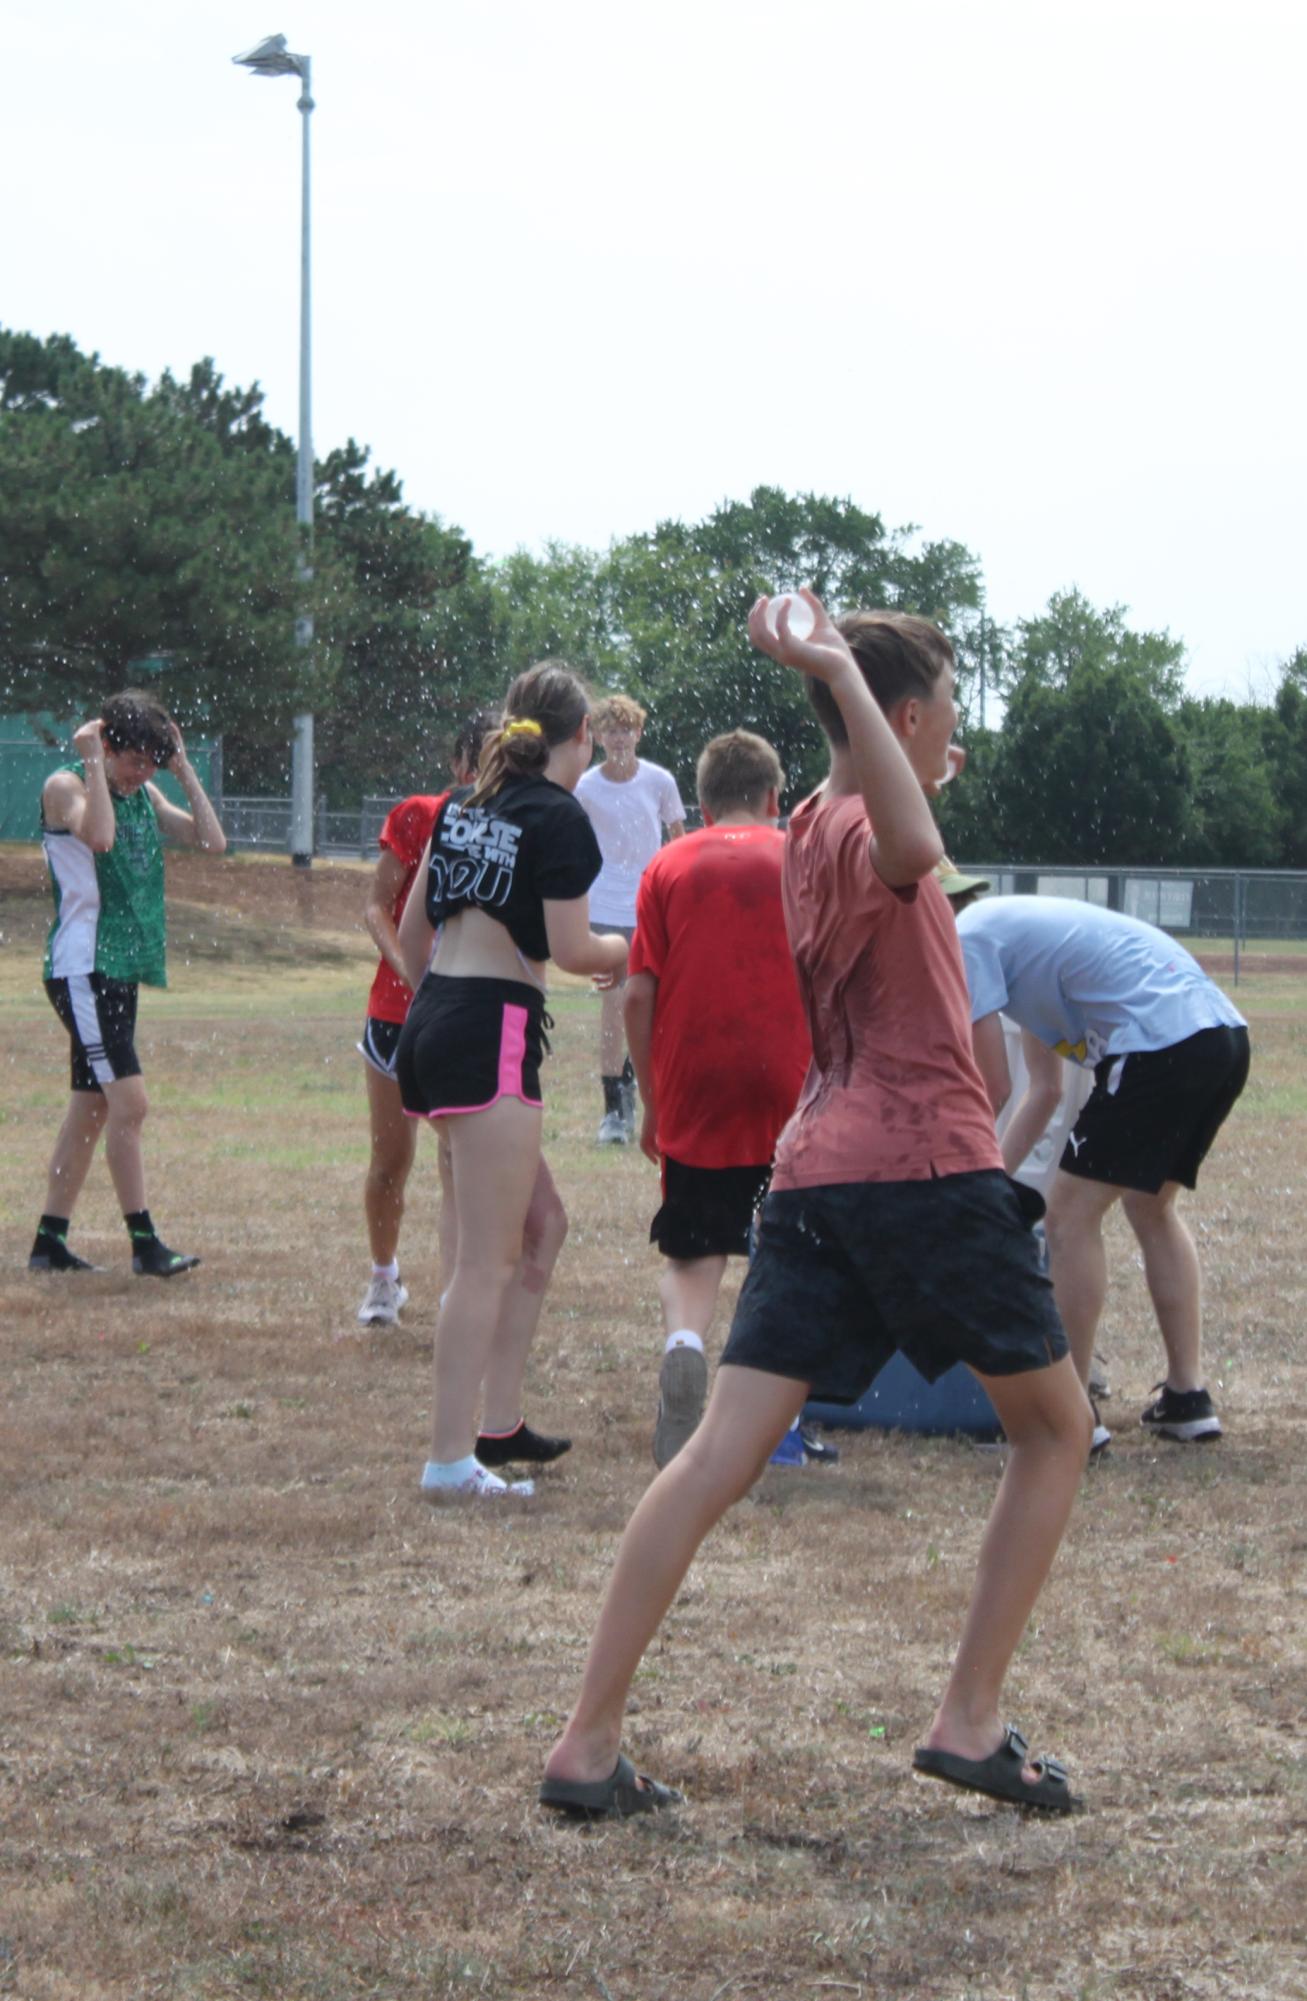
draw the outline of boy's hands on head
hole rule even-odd
[[[172,752],[163,762],[160,768],[174,772],[187,762],[181,731],[175,721],[170,721],[173,744]]]
[[[99,759],[103,756],[104,746],[102,732],[102,721],[97,718],[80,726],[74,734],[72,741],[83,763],[89,759]]]
[[[811,613],[812,623],[807,631],[798,632],[793,614],[793,598],[789,593],[777,599],[759,597],[749,614],[748,627],[751,642],[770,657],[829,685],[849,672],[858,673],[848,645],[814,592],[805,587],[795,594]]]

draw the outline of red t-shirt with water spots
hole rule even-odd
[[[784,924],[780,885],[786,837],[769,824],[704,828],[662,848],[647,866],[640,883],[629,970],[658,978],[652,1045],[658,1150],[683,1165],[704,1169],[769,1163],[778,1135],[792,1111],[809,1061],[809,1042]]]
[[[378,836],[380,848],[393,852],[404,865],[406,874],[390,911],[397,926],[424,851],[431,836],[436,816],[448,793],[436,796],[412,795],[396,805],[388,815]],[[382,958],[368,1000],[367,1013],[370,1018],[403,1025],[412,999],[412,990]]]

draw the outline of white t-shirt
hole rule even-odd
[[[582,777],[574,794],[591,820],[603,858],[603,870],[590,891],[589,911],[592,922],[632,928],[636,921],[636,898],[642,872],[662,844],[663,828],[684,820],[685,813],[673,775],[659,766],[637,759],[635,773],[631,779],[618,782],[604,776],[602,764],[592,767]]]
[[[1083,901],[1035,895],[984,898],[957,918],[974,1022],[1000,1009],[1062,1056],[1091,1068],[1105,1057],[1167,1048],[1211,1026],[1245,1026],[1243,1018],[1187,951],[1166,933],[1134,918]]]

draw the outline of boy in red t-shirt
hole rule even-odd
[[[762,737],[740,730],[712,739],[699,758],[695,779],[705,827],[657,853],[640,880],[625,1002],[626,1034],[643,1106],[642,1150],[662,1168],[663,1199],[649,1234],[666,1259],[659,1285],[666,1341],[652,1454],[661,1468],[684,1446],[702,1415],[708,1379],[704,1345],[729,1255],[746,1256],[752,1216],[765,1191],[777,1138],[796,1102],[811,1052],[786,934],[780,893],[784,837],[776,826],[784,776],[775,749]]]
[[[671,1804],[677,1794],[638,1774],[618,1750],[629,1682],[708,1530],[749,1487],[793,1414],[796,1389],[854,1402],[898,1347],[930,1381],[965,1360],[991,1396],[1010,1447],[985,1534],[963,1632],[945,1692],[913,1763],[918,1771],[1000,1799],[1063,1813],[1075,1804],[1060,1764],[1030,1758],[1021,1733],[999,1722],[1001,1685],[1067,1523],[1089,1450],[1092,1421],[1016,1186],[1004,1175],[985,1089],[971,1052],[968,996],[954,920],[933,871],[944,850],[927,799],[950,774],[954,666],[949,640],[927,621],[895,613],[856,613],[834,625],[813,593],[802,592],[812,626],[803,638],[762,599],[750,614],[750,636],[765,653],[804,673],[831,749],[828,782],[790,818],[784,873],[785,912],[814,1053],[798,1109],[782,1137],[752,1261],[703,1421],[687,1445],[650,1486],[628,1525],[592,1644],[577,1705],[547,1763],[541,1803],[574,1815],[627,1815]]]

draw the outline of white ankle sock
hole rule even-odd
[[[397,1259],[393,1259],[387,1264],[379,1264],[374,1261],[372,1267],[373,1276],[397,1281],[399,1277],[399,1268]]]
[[[666,1353],[678,1348],[691,1348],[703,1355],[704,1349],[702,1337],[691,1329],[683,1329],[674,1332],[667,1337],[665,1348]]]
[[[422,1493],[460,1493],[476,1497],[505,1495],[528,1496],[534,1493],[534,1485],[530,1481],[507,1483],[496,1474],[482,1466],[473,1454],[453,1462],[427,1461],[420,1482]]]

